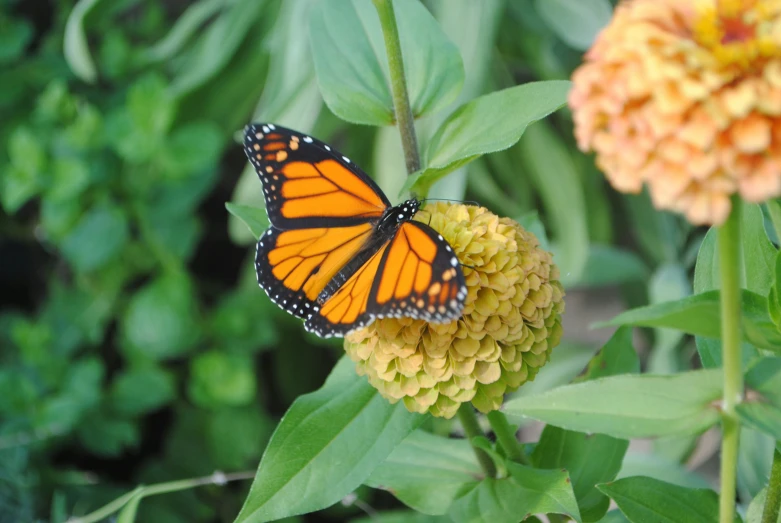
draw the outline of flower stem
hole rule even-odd
[[[766,499],[761,522],[764,523],[774,523],[778,522],[779,510],[781,507],[781,453],[777,450],[775,450],[767,491]]]
[[[734,522],[737,465],[740,425],[735,406],[742,400],[743,384],[740,329],[741,319],[740,292],[740,261],[739,254],[741,250],[739,232],[740,202],[736,197],[733,201],[733,209],[727,220],[718,230],[718,247],[721,287],[721,314],[722,360],[724,384],[722,411],[721,482],[720,505],[720,523],[730,523]]]
[[[420,169],[420,160],[413,116],[408,95],[399,36],[392,0],[373,0],[380,19],[388,60],[395,117],[399,129],[406,162],[407,174],[412,174]]]
[[[458,411],[459,420],[470,443],[474,437],[485,436],[479,425],[477,417],[470,403],[462,403]],[[480,448],[472,445],[473,450],[480,465],[487,477],[496,477],[496,469],[493,461],[487,453]]]
[[[208,476],[168,482],[147,486],[140,486],[85,516],[69,518],[65,523],[96,523],[105,519],[121,509],[134,498],[138,496],[146,496],[183,490],[211,484],[216,485],[222,485],[228,482],[251,479],[255,476],[255,471],[247,471],[225,474],[221,472],[216,472]]]
[[[528,465],[529,461],[525,454],[521,445],[517,439],[515,430],[509,423],[504,413],[498,410],[488,413],[487,417],[494,433],[507,458],[518,463]]]

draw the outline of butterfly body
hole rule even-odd
[[[261,180],[271,228],[257,241],[256,270],[259,284],[274,302],[288,312],[305,320],[305,329],[324,337],[340,336],[368,324],[376,318],[391,316],[417,318],[432,322],[451,321],[461,316],[466,290],[463,273],[452,248],[442,236],[425,224],[413,220],[422,203],[414,198],[393,207],[377,185],[346,157],[312,137],[270,124],[253,124],[245,129],[245,151]]]

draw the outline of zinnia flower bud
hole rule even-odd
[[[486,412],[500,408],[505,393],[512,391],[533,378],[549,358],[552,348],[558,344],[562,333],[560,316],[564,309],[563,289],[558,279],[559,273],[550,253],[541,249],[535,236],[510,219],[500,218],[482,207],[441,203],[427,205],[415,218],[429,224],[450,243],[462,265],[468,290],[462,318],[448,323],[436,324],[408,318],[383,318],[345,337],[345,350],[357,364],[358,373],[367,375],[370,383],[392,402],[402,400],[410,411],[451,418],[462,403],[471,401],[480,411]]]
[[[759,202],[781,194],[781,2],[768,0],[634,0],[620,3],[609,26],[604,29],[586,56],[586,63],[575,72],[569,101],[574,117],[576,138],[581,149],[596,151],[596,161],[616,190],[637,193],[645,182],[656,207],[681,212],[694,224],[722,224],[731,210],[730,196],[736,193],[748,201]]]

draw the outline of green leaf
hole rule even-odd
[[[555,258],[562,274],[562,282],[565,287],[580,281],[583,270],[589,256],[589,242],[586,205],[580,183],[581,175],[568,150],[564,143],[547,122],[540,122],[526,130],[525,134],[518,144],[525,170],[541,197],[554,239]],[[515,114],[515,110],[509,108],[510,114]],[[512,122],[518,121],[513,117]]]
[[[640,372],[640,363],[638,355],[633,346],[633,329],[623,325],[614,333],[605,345],[589,362],[583,377],[575,381],[592,380],[603,377],[625,374],[636,374]]]
[[[110,203],[95,206],[87,212],[63,240],[60,246],[64,256],[74,267],[78,272],[88,272],[99,268],[118,256],[128,239],[129,233],[129,226],[126,216],[119,207]]]
[[[590,47],[597,35],[610,21],[612,14],[612,6],[608,0],[536,0],[535,7],[540,16],[556,34],[561,39],[574,49],[584,51]]]
[[[178,356],[190,350],[199,339],[199,322],[195,308],[197,301],[190,282],[185,275],[165,275],[154,280],[135,293],[131,299],[121,323],[121,337],[124,349],[131,354],[139,354],[156,360]]]
[[[53,160],[52,165],[52,180],[51,184],[47,189],[47,197],[58,200],[64,200],[77,198],[90,182],[90,172],[87,164],[80,160],[74,158],[60,157]]]
[[[245,205],[226,202],[225,207],[230,213],[240,219],[249,229],[256,239],[263,235],[270,224],[265,208],[259,208]]]
[[[213,168],[219,159],[223,144],[223,137],[219,127],[209,122],[195,122],[176,128],[168,139],[163,150],[162,165],[164,167],[166,176],[173,178],[181,178],[200,170]]]
[[[767,483],[770,475],[774,450],[776,446],[776,439],[764,433],[744,426],[740,430],[738,455],[737,488],[739,497],[744,500],[753,498]]]
[[[546,425],[532,455],[532,461],[535,467],[545,469],[566,469],[572,479],[572,486],[577,499],[583,521],[598,521],[607,511],[610,501],[596,489],[596,484],[614,479],[621,468],[623,458],[629,444],[628,440],[619,439],[601,434],[589,434],[561,429],[551,425]]]
[[[72,71],[82,80],[89,83],[94,83],[97,79],[97,71],[94,62],[90,53],[84,26],[84,19],[100,0],[79,0],[68,17],[65,28],[63,50],[65,58]]]
[[[720,312],[719,291],[710,291],[679,300],[646,306],[627,311],[606,322],[597,325],[602,326],[630,325],[650,327],[665,327],[674,328],[686,333],[713,338],[720,338]],[[744,289],[741,296],[742,306],[742,332],[745,340],[761,348],[774,351],[781,351],[781,334],[769,317],[766,298]]]
[[[354,364],[344,356],[334,369],[323,387],[317,391],[299,397],[285,415],[273,435],[259,466],[258,472],[236,523],[266,521],[314,511],[330,506],[358,487],[404,438],[425,420],[424,416],[410,413],[401,403],[390,405],[364,378],[355,375]]]
[[[761,358],[747,372],[745,378],[746,385],[749,389],[743,402],[738,405],[736,409],[742,421],[748,426],[771,436],[777,440],[781,439],[781,358]]]
[[[494,92],[474,99],[461,106],[449,116],[436,132],[430,141],[426,153],[425,170],[408,178],[405,189],[427,190],[434,182],[455,169],[482,155],[506,149],[518,142],[528,125],[543,118],[564,105],[571,83],[567,81],[546,81],[529,83]]]
[[[703,431],[719,421],[719,411],[711,403],[719,399],[722,391],[721,373],[717,370],[695,371],[670,376],[636,375],[615,376],[563,386],[541,394],[510,400],[506,405],[507,415],[527,417],[572,430],[601,433],[623,438],[692,434]]]
[[[117,515],[116,523],[133,523],[135,522],[140,502],[143,497],[143,491],[139,491],[139,493],[131,498],[124,506]]]
[[[144,135],[151,140],[160,140],[168,131],[173,119],[175,108],[172,97],[168,93],[167,83],[163,77],[156,74],[149,74],[139,79],[130,87],[127,97],[127,105],[128,113],[137,131]]]
[[[495,521],[517,521],[525,519],[532,514],[545,513],[552,513],[568,515],[577,521],[581,521],[576,500],[570,482],[569,474],[565,471],[536,469],[508,462],[509,477],[500,479],[488,478],[473,483],[471,487],[464,490],[461,496],[454,501],[449,514],[456,523]]]
[[[672,460],[663,455],[654,453],[636,452],[629,452],[625,455],[621,470],[618,475],[618,479],[635,476],[646,476],[673,484],[691,488],[710,488],[710,482],[696,472],[687,470],[680,462]]]
[[[158,42],[141,53],[144,59],[150,62],[158,62],[171,59],[187,44],[208,19],[225,6],[224,0],[200,0],[189,6],[177,19],[170,31]]]
[[[741,286],[762,296],[766,296],[770,287],[775,249],[770,242],[765,231],[761,209],[758,205],[746,204],[741,206],[741,217],[740,226],[741,244],[740,257],[742,270],[741,275]],[[701,293],[719,288],[719,271],[717,251],[717,228],[711,228],[706,235],[700,247],[696,262],[693,288],[695,293]],[[704,366],[709,369],[721,366],[721,345],[720,341],[697,336],[696,340],[698,351]],[[742,352],[744,364],[756,354],[756,350],[745,343]]]
[[[458,440],[440,437],[418,429],[408,436],[374,471],[366,482],[368,486],[387,490],[407,506],[425,514],[434,515],[445,515],[461,489],[483,475],[476,460],[474,452],[467,440]]]
[[[251,1],[222,2],[225,8],[208,27],[199,33],[197,40],[188,47],[188,51],[181,59],[180,73],[171,81],[170,92],[174,98],[180,99],[213,80],[221,71],[225,71],[230,62],[240,51],[243,43],[251,37],[251,30],[262,15],[262,11],[267,7],[267,2]],[[221,85],[223,92],[225,86]]]
[[[569,471],[573,487],[583,521],[598,521],[607,511],[610,500],[596,489],[595,484],[613,480],[621,468],[623,458],[629,445],[628,441],[601,434],[587,434],[562,429],[548,424],[544,429],[531,456],[532,462],[535,467],[546,469],[565,469]],[[613,336],[598,354],[594,356],[588,366],[584,378],[588,380],[606,376],[640,372],[639,359],[632,344],[632,328],[621,327]]]
[[[650,478],[639,476],[619,480],[598,486],[600,490],[612,498],[629,520],[635,522],[674,523],[711,523],[718,520],[719,507],[718,496],[714,491],[707,489],[689,489]],[[739,522],[740,518],[736,516],[734,521]]]
[[[686,297],[691,294],[691,285],[685,268],[677,263],[664,263],[657,267],[648,285],[649,300],[652,304],[672,301]],[[662,374],[674,373],[689,367],[682,361],[684,357],[677,351],[684,334],[674,329],[659,328],[654,330],[654,346],[648,364],[648,372]]]
[[[256,383],[252,360],[249,355],[230,354],[219,351],[210,351],[199,355],[191,363],[190,373],[191,377],[188,383],[190,397],[194,403],[207,408],[218,408],[225,405],[237,406],[251,403],[255,397],[256,391]]]
[[[100,456],[109,457],[115,457],[121,454],[126,448],[136,446],[140,438],[139,428],[137,424],[126,419],[110,417],[102,414],[95,414],[84,417],[79,426],[79,440],[89,451]]]
[[[31,22],[24,18],[8,18],[0,21],[0,64],[7,65],[12,63],[23,56],[24,52],[34,35],[34,30]]]
[[[123,372],[113,381],[109,396],[110,406],[117,413],[124,416],[137,416],[157,409],[172,401],[176,393],[174,379],[169,373],[159,367],[151,366],[134,368]]]
[[[388,125],[395,121],[393,103],[389,84],[388,61],[378,15],[372,3],[359,0],[336,0],[326,3],[320,2],[313,7],[310,22],[310,37],[317,80],[326,103],[333,113],[343,119],[354,123],[374,125]],[[423,4],[415,0],[394,0],[394,6],[404,64],[405,75],[413,116],[419,117],[442,108],[455,99],[464,81],[464,69],[458,49],[444,34],[439,25]]]

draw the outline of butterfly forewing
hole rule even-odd
[[[246,154],[253,165],[262,183],[267,212],[272,225],[279,229],[318,227],[340,227],[378,220],[390,205],[387,199],[373,181],[347,158],[320,141],[297,132],[270,124],[254,124],[246,127],[244,145]]]

